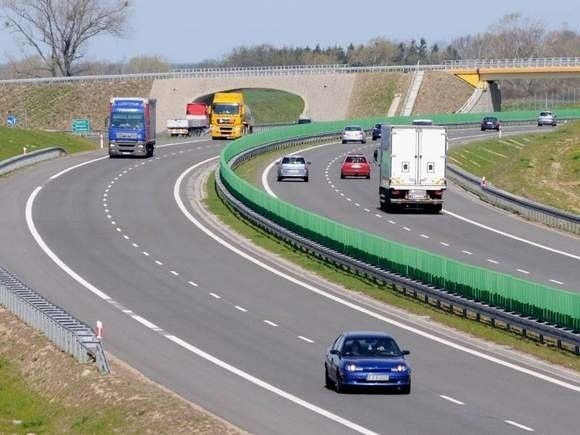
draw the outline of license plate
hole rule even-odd
[[[367,381],[388,381],[389,379],[389,375],[385,374],[368,374],[367,377]]]
[[[358,164],[354,164],[353,163],[352,168],[357,169],[358,169],[362,166]]]
[[[409,194],[409,198],[412,199],[422,199],[426,197],[425,193],[421,192],[410,192]]]

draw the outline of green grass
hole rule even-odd
[[[49,147],[63,147],[68,153],[72,153],[96,149],[96,144],[84,138],[64,133],[56,132],[49,132],[30,130],[15,128],[0,127],[0,161],[23,153],[23,147],[27,147],[27,153]]]
[[[368,73],[364,74],[360,74],[356,77],[353,90],[349,109],[348,118],[362,118],[386,115],[396,92],[399,90],[402,74],[385,73],[381,74],[373,73]]]
[[[292,262],[303,269],[314,273],[327,280],[354,292],[359,292],[372,297],[386,304],[403,309],[411,313],[423,316],[427,316],[440,323],[475,336],[528,353],[557,364],[580,371],[580,359],[572,354],[542,345],[534,341],[474,321],[450,314],[403,295],[390,286],[385,286],[347,272],[328,263],[310,256],[281,241],[251,224],[221,201],[215,189],[215,180],[212,174],[208,181],[207,191],[208,196],[205,202],[209,210],[234,231],[240,234],[259,246],[275,254]],[[249,175],[248,181],[255,183],[255,168],[260,164],[245,164],[237,170],[238,175],[244,174]],[[269,162],[274,157],[270,155],[261,159],[262,163]]]
[[[256,124],[287,122],[293,122],[297,121],[304,108],[304,101],[297,95],[283,91],[268,89],[243,89],[244,99],[251,110]]]
[[[570,122],[557,128],[543,127],[545,132],[499,138],[497,134],[491,134],[489,139],[470,143],[454,149],[450,154],[450,161],[479,177],[485,176],[488,182],[502,189],[533,200],[575,213],[580,213],[580,122]]]

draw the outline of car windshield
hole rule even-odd
[[[491,117],[488,117],[484,118],[484,121],[490,122],[494,122],[497,121],[497,118]]]
[[[375,128],[378,128],[376,129],[381,128],[381,124],[375,124]]]
[[[239,105],[237,104],[225,104],[217,103],[213,105],[212,109],[213,113],[221,115],[227,114],[236,115],[239,113]]]
[[[362,128],[357,126],[348,126],[343,130],[347,131],[354,132],[362,131]]]
[[[540,116],[552,116],[552,113],[550,112],[542,112],[541,111]]]
[[[400,357],[402,354],[400,349],[394,340],[389,337],[382,337],[349,337],[345,339],[341,353],[345,356],[358,357]]]
[[[366,158],[363,156],[347,156],[345,160],[345,163],[366,163]]]
[[[282,164],[305,164],[305,160],[303,157],[299,157],[289,156],[288,157],[284,157],[282,160]]]
[[[144,117],[143,113],[112,113],[111,118],[111,127],[116,128],[138,129],[142,129],[144,125]]]

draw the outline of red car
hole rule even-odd
[[[370,179],[371,166],[368,161],[365,155],[359,154],[350,154],[346,156],[344,161],[341,167],[341,178],[343,179],[348,176],[361,176]]]

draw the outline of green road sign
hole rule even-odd
[[[72,121],[72,125],[71,129],[73,133],[89,133],[90,131],[90,121],[87,119],[73,119]]]

